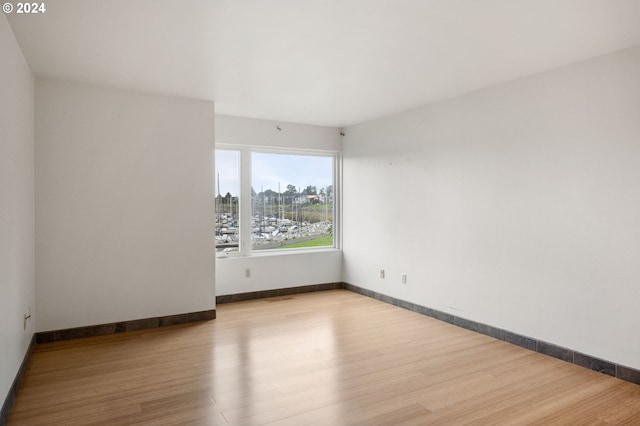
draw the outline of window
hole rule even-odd
[[[236,252],[247,254],[254,252],[280,252],[287,250],[336,247],[336,184],[338,173],[338,153],[331,152],[278,150],[226,146],[216,150],[216,253],[223,255]]]
[[[217,192],[215,206],[215,231],[216,251],[229,252],[237,252],[239,248],[239,218],[240,152],[236,150],[216,150],[215,155],[216,181],[216,188]]]

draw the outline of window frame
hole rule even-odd
[[[341,250],[341,223],[342,155],[340,151],[331,150],[307,149],[253,145],[243,145],[223,143],[216,143],[214,149],[235,151],[239,152],[239,192],[238,196],[239,202],[238,230],[239,234],[239,242],[238,251],[232,252],[215,252],[216,258],[222,258],[285,255],[299,253]],[[333,159],[333,196],[332,219],[333,246],[300,248],[289,248],[258,250],[252,249],[251,213],[252,159],[254,153],[329,157]],[[216,170],[214,161],[214,176]]]

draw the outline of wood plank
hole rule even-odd
[[[33,355],[9,419],[9,425],[166,424],[220,425],[381,424],[628,424],[640,423],[640,386],[628,383],[344,290],[337,290],[218,305],[216,320],[134,332],[38,345]]]

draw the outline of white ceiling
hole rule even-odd
[[[48,0],[43,15],[7,15],[34,75],[41,77],[72,80],[215,101],[217,112],[223,114],[342,127],[404,110],[627,47],[640,44],[640,0],[139,0]]]

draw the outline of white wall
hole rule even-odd
[[[5,399],[26,353],[34,329],[32,320],[27,323],[27,329],[23,330],[23,317],[30,307],[34,308],[34,80],[4,14],[0,18],[0,51],[2,55],[0,62],[0,406]]]
[[[216,259],[216,294],[222,295],[336,282],[342,281],[342,254],[340,250],[328,249],[284,254],[279,253],[222,258]],[[342,149],[342,139],[339,129],[327,127],[296,124],[216,115],[216,143],[337,151]],[[246,268],[251,269],[251,278],[245,278],[244,272]]]
[[[36,84],[36,270],[37,330],[41,331],[213,309],[215,305],[213,221],[214,202],[213,190],[214,108],[212,103],[160,96],[146,95],[86,85],[39,80]]]
[[[319,150],[342,151],[342,138],[340,134],[340,129],[330,127],[264,120],[220,115],[216,115],[216,127],[215,131],[216,143],[277,147]]]
[[[586,353],[631,367],[640,368],[640,118],[640,46],[620,52],[490,88],[408,112],[347,128],[344,140],[344,280],[355,285]],[[408,273],[408,284],[400,284],[400,273]],[[387,279],[377,277],[380,268],[386,269]]]
[[[318,284],[342,282],[342,254],[339,250],[329,249],[312,252],[306,252],[286,254],[262,254],[254,256],[245,256],[222,258],[217,258],[216,269],[216,295],[224,295]],[[245,278],[244,274],[245,268],[250,268],[252,277]]]

